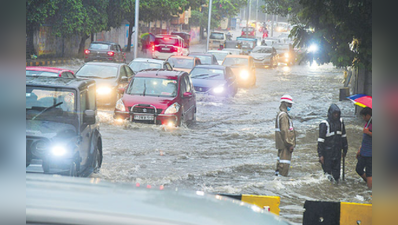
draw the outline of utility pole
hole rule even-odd
[[[274,16],[272,13],[271,18],[272,18],[271,21],[271,37],[273,37],[274,25]]]
[[[256,32],[258,29],[257,25],[258,21],[258,0],[257,0],[256,5],[256,18],[255,16],[256,20],[256,27],[255,25],[256,28]]]
[[[248,27],[250,16],[250,8],[251,0],[248,1],[249,6],[248,4],[249,8],[247,9],[249,9],[247,15],[246,30],[245,35],[246,33],[246,39],[248,36]]]
[[[135,28],[134,45],[134,59],[138,58],[137,57],[138,43],[138,32],[139,28],[138,30],[139,14],[139,0],[136,0],[135,5]]]
[[[208,21],[207,33],[206,52],[209,50],[209,40],[210,34],[211,18],[212,2],[212,0],[210,0],[209,5]]]

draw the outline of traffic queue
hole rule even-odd
[[[102,140],[97,113],[97,106],[105,106],[114,108],[113,118],[117,121],[129,120],[128,121],[176,127],[196,121],[197,105],[198,96],[212,96],[216,98],[233,98],[238,92],[239,88],[249,88],[256,85],[256,67],[277,66],[280,58],[275,47],[265,46],[257,46],[257,42],[251,41],[243,37],[237,37],[238,45],[231,45],[223,32],[214,32],[209,36],[213,38],[211,48],[219,48],[203,52],[189,52],[189,36],[185,33],[176,33],[168,35],[156,35],[152,44],[148,45],[152,58],[137,58],[126,64],[126,57],[117,43],[103,41],[91,43],[89,48],[84,51],[84,64],[75,72],[67,69],[48,67],[26,67],[27,152],[26,163],[27,171],[40,171],[46,173],[56,173],[74,176],[88,176],[94,172],[98,172],[102,163]],[[233,48],[223,48],[228,45]]]

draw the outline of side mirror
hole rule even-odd
[[[188,92],[186,92],[183,94],[183,98],[188,98],[192,97],[192,93]]]
[[[85,110],[83,116],[83,123],[90,125],[95,124],[96,120],[95,115],[95,111],[93,110]]]
[[[125,91],[125,87],[120,87],[116,90],[121,94],[123,94]]]
[[[122,77],[121,80],[121,82],[128,82],[128,78],[126,77]]]

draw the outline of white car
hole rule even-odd
[[[269,67],[274,67],[278,65],[278,63],[279,57],[275,48],[271,46],[256,46],[249,55],[253,57],[254,58],[254,62],[256,66],[260,66],[269,65]]]
[[[235,225],[267,224],[272,225],[287,225],[292,224],[278,216],[259,207],[223,196],[204,193],[203,191],[176,191],[160,187],[151,187],[129,183],[117,183],[107,182],[97,178],[90,179],[34,174],[26,174],[26,224],[53,224],[86,225],[90,224],[103,225],[136,225],[140,224],[151,225],[170,225],[174,224],[207,225],[220,225],[224,224]]]
[[[209,50],[207,53],[213,54],[216,58],[219,65],[221,65],[224,59],[227,55],[232,55],[232,52],[227,50]]]
[[[183,40],[180,36],[174,35],[156,35],[155,38],[154,44],[151,50],[152,52],[152,58],[156,59],[160,59],[164,60],[171,56],[185,56],[189,54],[189,50],[188,49],[184,47],[184,38]]]

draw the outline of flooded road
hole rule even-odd
[[[247,89],[240,89],[234,98],[227,99],[199,98],[197,104],[197,119],[196,123],[173,129],[161,126],[124,122],[118,123],[112,119],[112,109],[100,109],[101,129],[103,140],[103,165],[100,173],[92,176],[110,181],[148,184],[155,188],[163,184],[165,188],[199,190],[212,193],[247,194],[277,196],[281,197],[280,216],[296,224],[302,224],[303,207],[305,200],[337,201],[367,203],[371,203],[371,193],[355,171],[356,162],[355,155],[361,143],[363,122],[354,116],[354,106],[350,101],[338,101],[339,89],[342,85],[343,71],[330,65],[318,66],[305,65],[288,67],[281,66],[271,69],[257,69],[257,83],[255,87]],[[323,175],[317,154],[318,127],[321,120],[326,119],[328,109],[331,103],[335,103],[340,107],[346,126],[349,148],[346,160],[346,180],[338,184],[331,184]],[[291,114],[297,134],[297,147],[293,153],[291,166],[288,177],[274,177],[277,153],[274,142],[274,120],[278,111],[280,97],[284,94],[290,94],[294,100]]]

